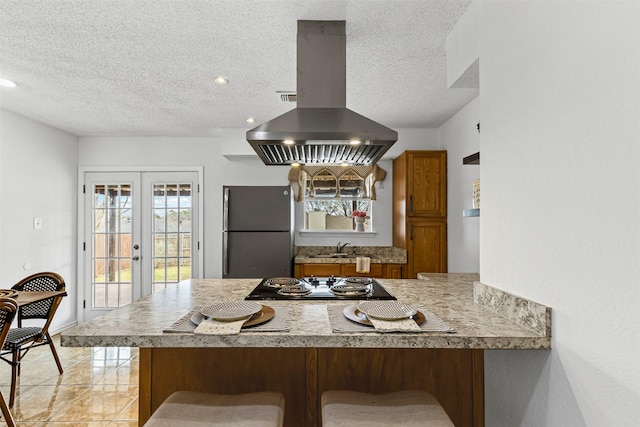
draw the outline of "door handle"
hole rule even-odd
[[[136,255],[132,257],[133,262],[134,261],[136,261],[140,260],[140,256]]]
[[[410,240],[413,240],[413,224],[409,224],[410,236]]]
[[[223,277],[225,277],[228,273],[229,269],[228,250],[228,232],[224,231],[226,232],[223,232],[223,254],[222,252],[223,260]]]
[[[223,231],[227,231],[228,230],[229,212],[229,203],[230,189],[226,186],[223,191]]]

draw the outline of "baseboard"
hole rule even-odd
[[[56,327],[55,329],[51,328],[49,330],[51,336],[56,335],[61,333],[78,325],[78,324],[77,320],[68,324]]]

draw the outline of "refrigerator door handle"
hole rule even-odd
[[[224,187],[223,198],[223,231],[228,231],[228,226],[229,206],[229,196],[230,190],[228,187]]]
[[[223,277],[225,277],[228,273],[229,268],[228,251],[228,232],[224,230],[223,235],[223,254],[222,252],[223,260]]]

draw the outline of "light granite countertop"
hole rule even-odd
[[[372,332],[332,333],[327,307],[331,305],[349,305],[350,301],[266,301],[267,306],[291,306],[291,320],[289,332],[260,332],[247,329],[236,335],[198,335],[191,333],[163,333],[163,330],[195,308],[214,304],[218,302],[243,299],[259,283],[261,279],[191,279],[183,282],[63,332],[60,345],[74,347],[104,346],[153,347],[304,347],[431,348],[516,349],[550,349],[550,309],[530,301],[514,297],[478,282],[478,274],[421,274],[422,280],[379,279],[380,283],[400,301],[413,304],[420,303],[455,329],[456,333],[382,333]]]
[[[401,248],[392,247],[368,246],[352,246],[348,245],[342,250],[343,254],[348,256],[336,257],[318,257],[318,255],[329,255],[337,253],[337,247],[321,246],[302,246],[296,248],[296,255],[294,259],[294,263],[299,264],[333,264],[356,263],[356,256],[366,256],[370,257],[370,262],[376,264],[405,264],[407,261],[406,250]]]

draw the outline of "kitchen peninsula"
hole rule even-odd
[[[286,398],[285,426],[320,426],[318,407],[320,396],[324,390],[340,388],[377,392],[397,390],[403,388],[424,388],[437,397],[456,425],[484,425],[484,384],[483,349],[550,349],[550,309],[479,283],[477,274],[423,274],[421,280],[379,279],[385,288],[402,302],[423,305],[455,329],[455,333],[341,333],[333,332],[328,313],[332,305],[345,305],[345,301],[263,301],[268,306],[287,309],[289,313],[288,331],[262,332],[245,329],[238,335],[197,335],[190,333],[164,333],[163,330],[194,309],[223,301],[241,300],[259,283],[259,279],[198,279],[188,280],[64,332],[61,339],[62,346],[121,346],[140,347],[140,390],[139,423],[143,424],[152,412],[173,390],[184,389],[234,393],[262,390],[280,390]]]

